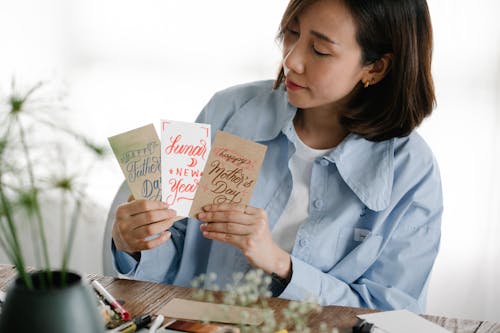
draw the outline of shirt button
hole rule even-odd
[[[320,161],[320,165],[325,167],[329,165],[329,162],[325,159],[321,159]]]
[[[323,207],[323,200],[319,199],[315,200],[313,204],[315,208],[320,209]]]
[[[307,241],[303,239],[300,239],[299,241],[299,245],[300,247],[304,247],[307,243]]]

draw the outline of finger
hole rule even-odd
[[[172,226],[174,222],[172,219],[167,219],[169,220],[165,220],[141,226],[142,227],[136,228],[133,232],[135,237],[142,239],[149,237],[153,235],[158,234],[172,227]]]
[[[150,240],[143,240],[138,243],[138,250],[148,250],[156,247],[162,244],[166,241],[171,237],[171,233],[169,231],[165,231],[155,238]]]
[[[248,235],[252,232],[252,228],[246,225],[239,224],[233,223],[208,223],[200,225],[200,230],[203,232],[211,232],[224,233],[236,235]]]
[[[163,210],[168,209],[169,206],[165,203],[160,201],[150,200],[136,200],[132,202],[131,203],[131,215],[139,214],[145,212],[153,210]]]
[[[176,211],[169,209],[163,209],[159,210],[152,210],[130,216],[129,220],[132,225],[136,228],[153,223],[174,218],[177,214],[176,215]]]
[[[246,205],[241,204],[229,203],[224,203],[220,204],[210,204],[203,207],[201,208],[205,211],[237,211],[244,212]]]
[[[168,205],[160,201],[146,200],[136,200],[120,205],[117,209],[117,217],[122,217],[129,216],[141,213],[146,211],[164,209],[168,208]]]
[[[236,204],[225,203],[221,204],[210,204],[203,207],[202,208],[205,212],[216,211],[237,211],[242,212],[246,214],[252,215],[257,214],[259,213],[261,209],[248,205],[244,204]]]
[[[243,242],[246,238],[246,236],[237,235],[225,233],[213,232],[203,232],[203,236],[209,239],[215,240],[233,245],[234,246],[241,248],[240,244],[244,243]]]
[[[255,217],[244,213],[239,211],[211,211],[207,212],[199,213],[197,217],[200,221],[209,223],[218,222],[229,222],[243,224],[248,225],[252,224]]]

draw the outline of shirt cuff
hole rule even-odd
[[[118,250],[115,245],[113,240],[112,243],[112,252],[114,257],[114,261],[115,267],[118,273],[128,276],[133,275],[138,265],[138,261],[132,256],[126,252]]]
[[[290,282],[280,295],[280,297],[292,300],[304,300],[304,299],[321,297],[321,273],[315,268],[301,260],[293,256],[291,256],[293,272]],[[319,300],[321,305],[321,299]]]

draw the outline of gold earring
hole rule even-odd
[[[370,87],[369,86],[370,84],[375,82],[375,78],[373,76],[370,80],[366,80],[364,83],[364,88]]]

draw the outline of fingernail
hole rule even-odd
[[[209,211],[211,207],[211,205],[208,205],[201,208],[205,211]]]
[[[163,203],[163,207],[167,209],[169,208],[169,207],[168,203],[164,202]]]
[[[202,219],[206,217],[206,214],[204,213],[199,213],[198,216],[199,219]]]

